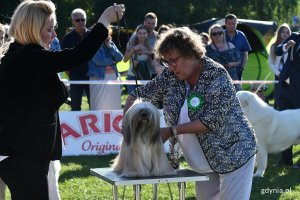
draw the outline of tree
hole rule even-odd
[[[197,23],[212,18],[221,18],[230,13],[237,14],[238,18],[260,20],[272,20],[282,23],[284,22],[291,23],[292,17],[293,16],[297,15],[298,0],[215,0],[161,0],[121,0],[126,6],[126,11],[125,16],[128,27],[133,29],[139,24],[143,22],[143,18],[146,13],[152,11],[158,15],[158,24],[167,24],[171,23],[178,24],[188,24]],[[53,0],[57,7],[58,33],[60,39],[65,33],[67,28],[72,25],[70,17],[72,10],[79,7],[83,9],[87,12],[87,26],[91,26],[95,22],[106,7],[112,5],[112,0]],[[11,15],[18,4],[21,0],[0,0],[0,23],[9,23]]]

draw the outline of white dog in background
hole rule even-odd
[[[120,151],[112,166],[113,170],[124,177],[136,177],[159,176],[172,175],[177,174],[169,164],[159,132],[160,126],[160,114],[154,105],[148,102],[138,102],[128,109],[123,119],[123,123],[126,127],[123,127],[123,139]]]
[[[48,180],[49,198],[51,200],[61,200],[59,193],[58,182],[59,177],[59,173],[61,169],[61,166],[60,161],[56,160],[55,161],[51,161],[50,163],[48,175]],[[5,192],[6,186],[4,182],[3,182],[0,177],[0,200],[5,200]]]
[[[267,164],[268,153],[277,153],[282,151],[294,144],[300,144],[300,109],[278,111],[274,109],[262,100],[255,94],[251,92],[247,91],[240,91],[236,93],[245,114],[252,125],[255,131],[256,136],[258,141],[258,152],[256,158],[256,162],[257,168],[256,172],[253,176],[259,177],[263,177]]]

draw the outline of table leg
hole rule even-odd
[[[135,195],[135,200],[140,200],[140,195],[141,185],[134,185]]]
[[[113,186],[113,200],[118,200],[118,187],[114,185]]]
[[[185,198],[185,182],[180,182],[179,185],[179,200],[184,200]]]
[[[153,200],[158,200],[158,190],[157,187],[158,189],[158,184],[153,184]]]

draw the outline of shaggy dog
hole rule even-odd
[[[55,161],[51,161],[50,163],[48,175],[48,181],[49,195],[49,199],[52,200],[59,200],[61,199],[59,194],[58,183],[59,174],[61,167],[60,161],[56,160]],[[3,182],[0,177],[0,200],[5,200],[5,192],[6,186],[4,182]]]
[[[258,141],[258,152],[256,158],[256,162],[257,168],[256,172],[253,176],[259,177],[263,177],[267,164],[268,153],[277,153],[282,151],[294,144],[300,144],[300,109],[286,110],[282,111],[278,111],[274,109],[262,100],[255,94],[251,92],[245,91],[240,91],[236,93],[245,114],[252,125],[255,131],[256,136]]]
[[[169,164],[159,132],[160,128],[160,113],[150,102],[135,102],[133,106],[127,111],[123,119],[123,139],[120,151],[112,166],[113,170],[123,177],[137,177],[158,176],[172,175],[177,174]]]

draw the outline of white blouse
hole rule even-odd
[[[184,133],[186,134],[181,134],[177,135],[179,143],[182,149],[185,159],[189,165],[193,170],[198,172],[200,173],[204,173],[213,172],[213,171],[209,165],[207,160],[200,145],[199,141],[195,133]],[[178,124],[180,124],[187,123],[191,121],[188,115],[188,109],[187,100],[185,100],[184,104],[181,109]]]
[[[282,56],[275,56],[275,60],[273,56],[271,56],[271,52],[274,52],[274,44],[273,44],[270,49],[270,54],[268,58],[268,63],[271,70],[276,76],[279,76],[280,74],[281,69],[282,71],[282,63],[280,61],[282,57]],[[286,60],[288,55],[286,52],[283,56],[284,56],[283,59],[284,63]]]

